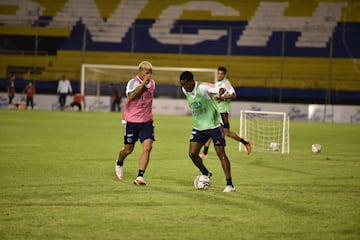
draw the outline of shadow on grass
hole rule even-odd
[[[313,175],[312,173],[296,169],[292,169],[284,167],[274,166],[269,165],[264,163],[264,162],[260,160],[257,160],[252,162],[249,164],[254,165],[259,167],[266,168],[276,170],[284,171],[294,173],[304,174],[307,175]]]

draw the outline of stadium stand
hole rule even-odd
[[[357,43],[360,39],[359,7],[355,0],[329,2],[322,1],[211,1],[212,5],[207,6],[198,1],[171,0],[156,4],[154,0],[111,0],[107,1],[85,0],[63,0],[50,3],[44,0],[32,1],[18,0],[16,7],[13,1],[5,0],[1,2],[0,26],[2,47],[0,66],[0,78],[6,78],[8,71],[21,73],[30,68],[38,82],[49,82],[57,80],[64,73],[76,82],[80,79],[81,63],[123,65],[136,65],[140,60],[149,59],[156,66],[214,68],[222,64],[228,68],[232,84],[241,92],[248,91],[242,99],[255,95],[257,100],[274,101],[271,96],[264,94],[264,89],[280,89],[291,94],[295,90],[302,93],[297,96],[314,95],[309,90],[331,91],[348,93],[352,96],[360,95],[359,66],[360,51]],[[343,100],[340,97],[336,103],[354,104],[360,101],[360,97]],[[310,96],[310,102],[322,101],[316,96]],[[162,28],[155,28],[158,19],[162,21]],[[302,97],[288,101],[305,101]],[[201,33],[202,40],[192,33]],[[24,54],[29,51],[35,51],[32,55]],[[328,36],[333,36],[334,40],[330,41]],[[45,50],[44,56],[38,54]],[[18,42],[24,42],[20,48]],[[38,48],[34,50],[37,40]],[[227,36],[230,30],[232,36]],[[182,30],[184,35],[180,37]]]

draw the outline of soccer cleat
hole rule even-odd
[[[206,177],[211,178],[212,174],[211,170],[210,172],[209,170],[207,175],[206,175],[201,172],[201,175],[208,176]]]
[[[123,179],[123,166],[121,166],[117,165],[117,161],[116,160],[115,167],[115,174],[118,179],[121,180]]]
[[[234,186],[230,185],[227,185],[223,191],[224,192],[235,192],[235,190],[236,190]]]
[[[201,153],[199,155],[202,159],[207,158],[207,154]]]
[[[134,180],[134,184],[137,185],[146,185],[146,183],[143,177],[139,176]]]
[[[249,141],[245,146],[246,150],[248,154],[249,156],[251,152],[251,145]]]

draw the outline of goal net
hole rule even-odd
[[[255,111],[244,110],[240,112],[240,136],[247,140],[251,142],[252,151],[257,152],[278,152],[283,154],[290,153],[290,141],[289,137],[290,133],[290,128],[289,117],[286,112],[277,112]],[[243,144],[239,143],[239,151],[245,151]]]
[[[85,95],[88,109],[90,111],[110,111],[111,94],[110,83],[111,83],[116,87],[119,92],[125,93],[126,85],[128,81],[138,74],[138,66],[118,65],[86,64],[82,64],[81,69],[81,93]],[[160,67],[154,66],[153,73],[153,77],[156,83],[155,97],[180,98],[184,97],[181,91],[181,87],[179,83],[179,77],[182,71],[189,71],[193,72],[196,81],[207,82],[213,83],[216,79],[216,75],[217,69],[209,68],[188,68],[166,67]]]

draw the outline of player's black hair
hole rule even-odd
[[[220,67],[219,66],[217,70],[220,71],[224,71],[222,72],[227,73],[227,69],[225,67],[221,66]]]
[[[191,81],[195,78],[194,77],[192,73],[193,72],[187,71],[183,71],[185,72],[182,72],[180,76],[180,80],[184,80]]]

